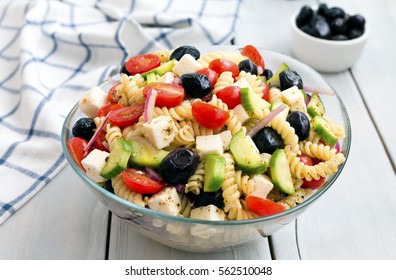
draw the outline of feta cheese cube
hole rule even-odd
[[[158,193],[151,196],[148,200],[148,204],[149,208],[155,211],[172,215],[177,216],[179,213],[181,209],[181,202],[177,192],[175,188],[171,187],[166,187]]]
[[[232,110],[237,117],[239,121],[243,124],[245,122],[250,118],[248,114],[244,108],[243,108],[242,104],[238,104],[237,106],[232,109]]]
[[[232,85],[237,86],[241,88],[249,88],[249,90],[253,91],[253,90],[249,83],[246,79],[246,78],[243,77],[241,78]]]
[[[108,103],[108,95],[100,88],[96,86],[84,93],[79,102],[79,107],[82,112],[87,116],[90,118],[93,118],[97,116],[97,113],[99,109]]]
[[[290,106],[290,111],[296,111],[307,112],[304,98],[304,94],[299,90],[297,86],[293,86],[281,92],[282,98],[282,99],[286,104]]]
[[[182,76],[184,74],[190,73],[194,73],[203,68],[201,64],[196,61],[190,54],[184,54],[179,61],[177,61],[172,71],[178,75],[178,76]]]
[[[225,214],[223,210],[219,208],[212,204],[208,204],[210,205],[198,207],[191,210],[190,217],[194,219],[208,220],[215,221],[221,221],[225,220]]]
[[[268,193],[272,190],[273,186],[273,184],[270,178],[267,176],[263,174],[253,175],[252,179],[255,183],[256,187],[254,191],[250,194],[252,195],[264,198],[267,198]]]
[[[171,72],[166,72],[164,75],[158,78],[157,82],[169,83],[173,83],[175,76],[175,74]]]
[[[150,121],[143,124],[142,133],[157,149],[161,149],[168,146],[174,139],[176,135],[177,129],[171,117],[169,116],[159,116],[154,118]]]
[[[221,138],[223,146],[223,150],[228,150],[229,148],[229,144],[231,140],[232,136],[231,132],[230,130],[226,130],[220,133],[219,134],[219,135]]]
[[[83,166],[86,171],[86,174],[89,178],[98,183],[104,182],[107,180],[106,179],[99,175],[104,166],[109,155],[109,153],[107,152],[96,149],[93,149],[81,162]]]
[[[223,153],[223,144],[221,136],[218,134],[215,135],[199,136],[196,137],[196,147],[197,151],[201,158],[202,158],[208,154],[217,154],[222,155]]]

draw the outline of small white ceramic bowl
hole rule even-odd
[[[296,58],[318,71],[332,73],[344,71],[353,66],[360,56],[364,48],[366,42],[369,35],[369,31],[366,24],[364,34],[356,39],[341,41],[335,41],[317,38],[306,33],[299,29],[296,24],[296,18],[299,12],[300,11],[295,12],[290,19],[290,23],[292,31],[292,52]]]

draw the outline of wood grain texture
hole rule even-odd
[[[105,259],[108,212],[102,204],[94,197],[75,174],[68,165],[60,174],[28,203],[16,213],[0,227],[0,259]]]

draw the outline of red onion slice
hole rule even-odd
[[[153,180],[157,182],[161,182],[162,180],[162,178],[157,172],[150,168],[146,167],[145,166],[144,170],[147,175],[148,176]]]
[[[101,124],[96,130],[94,134],[90,140],[87,145],[84,149],[84,152],[87,152],[91,147],[95,141],[99,134],[103,129],[106,123],[107,123],[108,117],[109,114],[107,114]]]
[[[303,89],[304,91],[313,93],[315,92],[319,94],[334,96],[336,94],[334,90],[331,89],[321,88],[307,86],[303,86]]]
[[[259,131],[263,128],[269,123],[271,122],[271,120],[284,110],[287,107],[283,104],[281,105],[272,111],[263,119],[246,134],[251,137],[252,137]]]
[[[147,122],[151,120],[153,115],[155,104],[155,103],[158,93],[155,89],[151,88],[148,93],[147,96],[145,103],[144,110],[144,121]]]

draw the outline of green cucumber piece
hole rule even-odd
[[[99,174],[106,179],[110,179],[120,174],[123,170],[127,168],[128,162],[131,155],[132,151],[130,144],[122,138],[116,139],[112,149],[106,162],[103,168]]]
[[[320,116],[316,115],[311,121],[311,125],[313,129],[329,146],[333,146],[337,143],[338,139],[332,131],[328,122],[326,119]]]
[[[241,130],[233,135],[230,141],[229,148],[231,152],[234,157],[236,164],[241,170],[248,174],[259,174],[265,172],[267,167],[263,158],[254,143],[250,136],[247,136],[243,130]]]
[[[163,150],[158,150],[149,142],[143,138],[138,141],[134,140],[130,140],[130,142],[132,153],[129,161],[130,161],[131,165],[137,166],[141,166],[153,168],[158,168],[163,160],[170,152]]]
[[[246,112],[251,113],[252,113],[257,109],[261,110],[268,109],[270,108],[271,104],[266,101],[260,97],[260,96],[255,93],[249,87],[245,87],[240,89],[240,91],[241,103]]]
[[[313,93],[308,104],[307,109],[308,114],[312,117],[319,116],[323,116],[323,115],[325,112],[325,108],[323,103],[318,93]]]
[[[290,195],[295,193],[295,191],[288,160],[287,161],[286,155],[283,149],[277,149],[272,155],[270,159],[270,169],[272,181],[275,187],[276,187],[281,191],[285,193]]]
[[[151,70],[141,74],[143,78],[145,78],[147,81],[147,76],[152,73],[161,76],[168,72],[172,71],[172,70],[175,65],[175,60],[171,60],[171,61],[166,62],[155,68]]]
[[[205,168],[204,191],[207,192],[214,192],[220,189],[224,181],[225,177],[225,170],[226,162],[224,157],[220,155],[208,154],[205,158]]]
[[[279,74],[284,71],[288,69],[289,69],[289,67],[286,63],[282,63],[279,68],[278,68],[273,76],[267,81],[268,85],[271,85],[271,83],[280,83]]]

